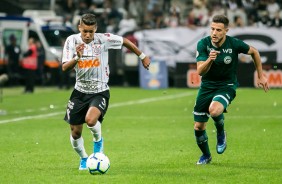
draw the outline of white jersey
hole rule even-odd
[[[108,33],[95,33],[93,41],[88,44],[84,43],[85,48],[82,56],[78,62],[75,67],[76,74],[76,78],[75,89],[83,93],[92,94],[101,92],[109,89],[108,83],[109,79],[109,74],[108,53],[108,49],[121,49],[123,42],[123,37],[119,36]],[[69,36],[66,40],[63,51],[62,63],[68,62],[76,56],[76,45],[83,43],[80,33]]]

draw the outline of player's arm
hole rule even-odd
[[[63,63],[62,66],[62,70],[65,71],[69,71],[73,69],[79,60],[81,58],[84,47],[84,43],[81,44],[77,46],[76,45],[76,49],[77,55],[69,61]]]
[[[124,46],[131,51],[137,55],[141,60],[144,68],[148,70],[149,69],[150,61],[149,57],[147,56],[142,52],[138,49],[136,45],[126,38],[123,38],[123,46]]]
[[[250,47],[250,48],[247,54],[250,55],[251,55],[252,58],[256,69],[257,71],[258,76],[258,80],[257,82],[258,86],[263,88],[266,93],[269,89],[268,83],[267,82],[267,78],[263,75],[262,66],[260,55],[257,49],[251,46]]]
[[[213,50],[209,53],[209,56],[206,61],[198,61],[197,64],[197,73],[201,76],[205,75],[210,69],[213,62],[216,59],[217,55],[221,52]]]

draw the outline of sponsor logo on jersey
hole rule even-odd
[[[109,40],[109,42],[116,44],[121,44],[121,41],[119,40]]]
[[[81,68],[87,68],[98,67],[102,64],[101,63],[98,58],[94,58],[96,59],[92,59],[86,60],[88,59],[84,60],[79,60],[78,63],[78,67]]]
[[[232,54],[232,49],[230,48],[226,49],[222,49],[223,53],[227,53]]]

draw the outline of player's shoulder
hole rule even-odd
[[[115,40],[119,40],[123,37],[110,33],[95,33],[94,37],[96,41],[98,41],[102,43],[105,42],[113,42]]]
[[[211,37],[209,36],[208,36],[201,38],[198,42],[198,43],[205,44],[212,42],[211,41]]]
[[[95,33],[94,37],[96,41],[102,42],[102,43],[106,41],[110,38],[112,34],[110,33]]]
[[[210,44],[211,43],[211,39],[210,36],[208,36],[201,38],[198,42],[198,46],[204,46],[204,47]]]
[[[68,36],[67,39],[68,40],[77,40],[81,38],[80,35],[80,33],[76,33],[78,34],[73,34]]]
[[[233,42],[238,43],[236,42],[241,42],[243,41],[238,38],[226,35],[226,40],[230,41],[228,42]]]

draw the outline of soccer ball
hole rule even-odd
[[[87,160],[86,165],[88,169],[90,174],[104,174],[109,170],[110,166],[110,161],[108,157],[105,154],[101,153],[97,152],[99,153],[93,153],[89,156]]]

